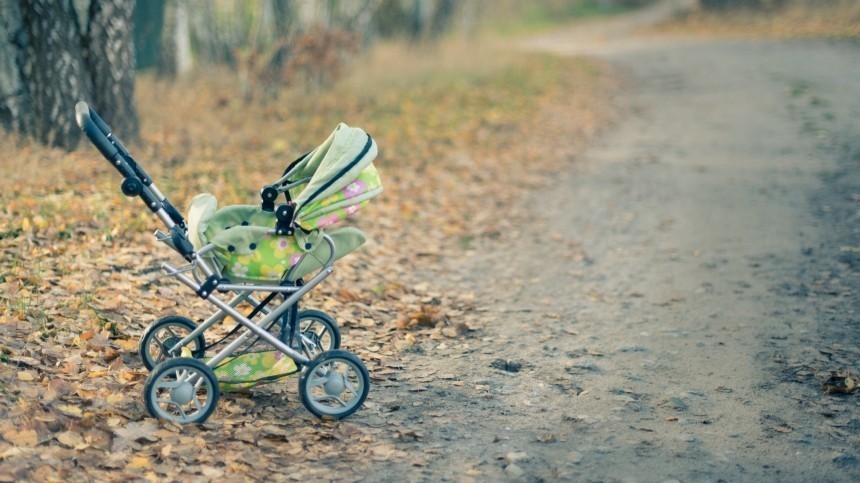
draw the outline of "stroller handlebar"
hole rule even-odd
[[[81,101],[76,104],[76,120],[79,126],[93,144],[124,178],[121,188],[124,194],[131,197],[140,197],[151,211],[159,216],[168,228],[178,225],[185,230],[186,224],[181,214],[158,189],[144,170],[133,158],[118,138],[112,133],[110,128],[101,118],[86,102]]]
[[[90,108],[85,102],[81,101],[76,104],[76,120],[79,126],[90,140],[109,162],[113,162],[120,150],[109,140],[107,136],[110,132],[108,127],[95,111]]]

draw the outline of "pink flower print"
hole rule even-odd
[[[291,239],[284,237],[279,237],[271,242],[269,245],[273,250],[274,256],[279,259],[285,258],[290,252],[294,250],[291,243]]]
[[[351,215],[355,213],[359,210],[359,205],[353,205],[346,207],[345,210],[348,215]]]
[[[317,227],[320,228],[339,222],[340,218],[335,214],[331,214],[331,215],[319,218],[317,222]]]
[[[303,256],[303,254],[295,254],[290,257],[290,265],[291,267],[295,265],[300,261]]]
[[[356,180],[346,186],[343,192],[346,199],[351,198],[365,192],[366,183],[360,180]]]

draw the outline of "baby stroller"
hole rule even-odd
[[[191,200],[187,221],[158,188],[97,113],[82,101],[76,105],[76,120],[87,137],[124,178],[120,188],[126,196],[139,197],[164,224],[168,232],[156,231],[156,238],[181,255],[187,263],[182,266],[163,263],[164,272],[194,290],[197,295],[219,309],[199,326],[187,318],[173,315],[159,319],[144,332],[140,342],[141,361],[151,371],[144,384],[144,401],[151,416],[184,424],[204,422],[214,410],[222,390],[248,387],[299,372],[298,389],[302,403],[312,414],[325,419],[341,419],[360,409],[370,389],[369,371],[355,355],[340,348],[340,333],[334,321],[325,313],[313,310],[299,311],[299,300],[333,272],[333,262],[364,244],[364,235],[353,227],[326,228],[359,210],[383,190],[373,163],[377,150],[374,140],[362,130],[341,124],[320,147],[294,161],[278,181],[261,189],[261,205],[228,206],[218,210],[215,197],[204,193]],[[239,325],[207,346],[204,332],[229,317]],[[245,305],[252,307],[246,316],[238,309]],[[209,358],[206,353],[214,347],[221,347]],[[281,193],[287,201],[275,205]],[[260,300],[254,293],[266,294]]]

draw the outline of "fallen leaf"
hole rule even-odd
[[[84,438],[79,433],[72,431],[65,431],[67,432],[60,433],[57,437],[58,442],[63,445],[70,448],[81,449],[88,445],[84,442]]]
[[[56,408],[63,414],[67,416],[79,418],[82,417],[82,411],[79,406],[67,405],[61,405]]]
[[[556,441],[556,438],[554,434],[550,432],[548,432],[541,435],[537,438],[537,442],[544,443],[548,443]]]
[[[851,373],[846,371],[831,373],[830,377],[822,384],[825,394],[837,393],[846,394],[850,394],[858,389],[858,378]]]
[[[33,371],[18,371],[17,376],[18,380],[26,382],[31,382],[36,380],[36,373]]]
[[[114,440],[111,448],[113,452],[118,452],[127,447],[134,446],[136,442],[143,440],[153,442],[159,439],[152,434],[159,428],[156,423],[149,421],[131,422],[124,427],[114,428],[112,430],[117,437]]]
[[[16,430],[12,429],[7,431],[2,434],[3,438],[10,443],[16,446],[25,447],[35,446],[38,442],[38,433],[32,429]]]
[[[142,469],[151,467],[151,462],[149,458],[141,456],[133,456],[129,462],[126,466],[126,469]]]

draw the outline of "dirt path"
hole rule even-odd
[[[406,463],[375,463],[369,479],[424,479],[629,481],[856,481],[860,476],[858,395],[823,394],[821,383],[834,371],[860,372],[858,202],[860,198],[860,45],[818,41],[652,41],[622,38],[623,48],[600,47],[598,54],[630,75],[630,87],[619,100],[623,119],[548,189],[534,193],[527,203],[535,217],[515,237],[481,246],[469,260],[450,260],[434,272],[433,290],[475,291],[484,328],[459,344],[428,342],[403,357],[404,375],[377,386],[369,408],[355,416],[355,423],[397,432]],[[538,41],[563,52],[567,33]]]

